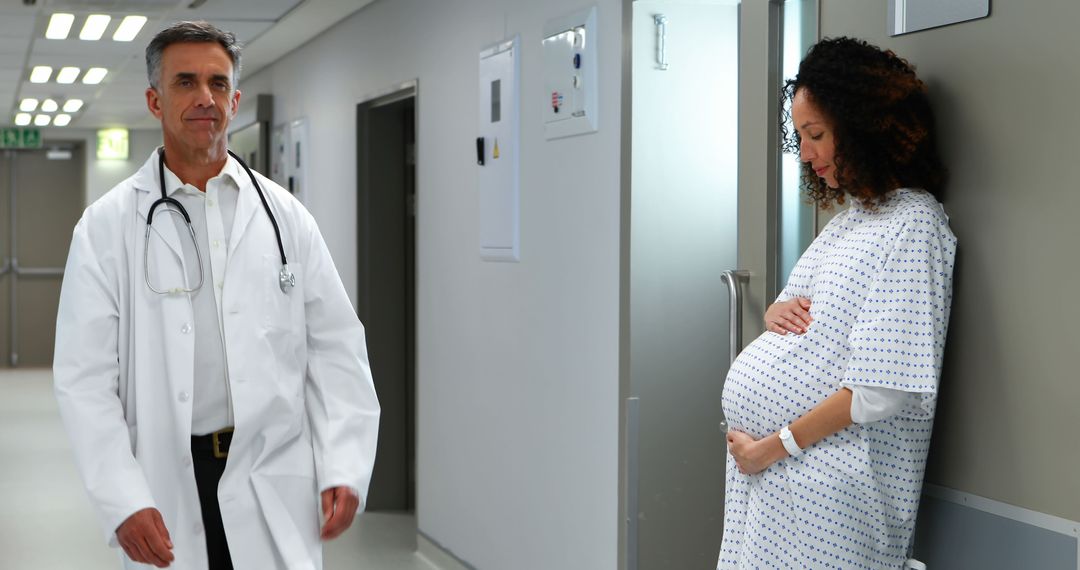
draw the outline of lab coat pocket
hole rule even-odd
[[[302,281],[299,277],[302,273],[301,264],[289,263],[289,270],[296,278],[294,286],[283,292],[280,277],[282,267],[280,257],[275,254],[265,254],[263,260],[263,267],[259,290],[261,295],[264,328],[297,333],[304,332],[304,315]]]

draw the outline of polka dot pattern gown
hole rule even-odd
[[[874,570],[903,568],[912,537],[930,439],[951,300],[951,288],[956,242],[942,208],[931,194],[917,190],[895,190],[884,204],[874,209],[855,203],[831,221],[797,263],[778,301],[804,296],[811,300],[812,323],[804,335],[763,333],[740,354],[729,371],[723,394],[723,408],[730,427],[759,438],[778,432],[844,386],[860,385],[889,388],[918,394],[902,412],[880,421],[849,427],[807,448],[801,456],[779,461],[760,474],[742,475],[729,454],[727,462],[724,531],[717,570],[770,569],[821,569]]]

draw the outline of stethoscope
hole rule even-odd
[[[148,212],[144,242],[144,278],[149,289],[158,294],[189,294],[198,291],[204,285],[204,276],[202,256],[189,214],[180,202],[168,196],[165,189],[164,160],[164,152],[159,151],[159,182],[161,197],[152,204]],[[154,212],[160,205],[166,205],[162,210],[184,218],[195,249],[199,271],[198,285],[191,289],[180,287],[163,290],[159,290],[152,285],[149,274],[148,263],[149,240]],[[278,224],[254,174],[242,159],[228,149],[227,153],[241,165],[250,178],[274,229],[282,265],[279,275],[279,287],[285,295],[296,285],[295,275],[289,270]]]

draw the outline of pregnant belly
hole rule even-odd
[[[757,438],[772,434],[793,421],[822,401],[839,387],[839,376],[835,362],[821,356],[821,338],[814,338],[812,332],[801,336],[764,333],[742,351],[730,368],[723,390],[723,409],[730,428],[747,433]]]

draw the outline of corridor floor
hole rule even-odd
[[[51,386],[51,370],[20,369],[0,372],[0,527],[0,570],[115,570],[119,568],[118,552],[105,545],[76,471],[70,446],[61,424]],[[324,546],[324,570],[436,570],[434,566],[416,554],[416,520],[412,513],[366,513],[342,536]]]

